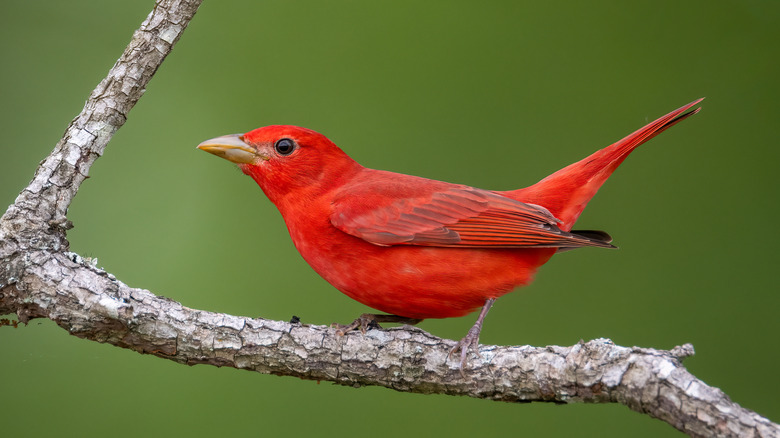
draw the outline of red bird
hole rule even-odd
[[[236,163],[243,172],[252,177],[281,212],[295,246],[315,271],[337,289],[359,302],[391,315],[364,314],[349,326],[341,326],[341,333],[357,328],[364,330],[371,321],[416,323],[423,319],[462,316],[482,308],[476,323],[450,353],[461,352],[460,365],[462,370],[469,348],[477,349],[483,320],[497,298],[530,282],[536,270],[558,251],[587,246],[612,248],[610,235],[599,231],[571,231],[579,215],[607,178],[635,148],[671,126],[699,111],[699,99],[662,117],[621,140],[525,188],[511,191],[493,191],[368,168],[364,168],[323,135],[305,128],[283,125],[266,126],[249,132],[218,137],[199,144],[199,148]]]

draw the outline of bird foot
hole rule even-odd
[[[486,316],[496,299],[494,298],[488,298],[485,302],[475,323],[469,330],[466,336],[456,343],[455,347],[448,353],[448,358],[452,359],[453,354],[460,350],[460,361],[459,368],[461,376],[466,379],[464,368],[466,362],[469,349],[472,349],[478,357],[481,357],[478,349],[479,343],[479,336]]]
[[[422,321],[422,319],[409,318],[395,315],[377,314],[370,314],[366,313],[361,315],[351,323],[347,325],[343,325],[336,323],[331,324],[331,328],[337,328],[336,333],[341,336],[342,336],[351,331],[359,329],[364,335],[368,329],[381,329],[380,322],[398,323],[414,325]]]
[[[466,378],[464,370],[464,367],[466,363],[469,350],[472,350],[477,356],[481,357],[478,349],[479,345],[479,337],[481,329],[481,324],[476,324],[470,328],[466,336],[456,343],[456,344],[450,351],[448,356],[450,360],[460,349],[460,358],[459,369],[462,377]]]
[[[336,323],[331,324],[331,328],[337,328],[336,332],[340,337],[351,331],[359,329],[364,335],[369,328],[381,328],[374,318],[372,314],[362,314],[350,324],[344,325]]]

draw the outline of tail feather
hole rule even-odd
[[[529,187],[503,193],[507,196],[523,202],[541,205],[548,209],[554,216],[562,221],[560,228],[566,231],[570,230],[589,201],[612,173],[635,148],[688,117],[698,112],[702,108],[690,109],[704,99],[699,99],[652,122],[617,142],[581,160],[558,171]]]
[[[609,244],[613,241],[612,237],[607,232],[599,230],[573,230],[572,233],[595,241],[599,241],[605,244]]]

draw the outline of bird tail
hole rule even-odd
[[[612,173],[635,148],[688,117],[698,112],[702,108],[689,109],[703,100],[702,98],[680,108],[650,123],[619,141],[589,156],[554,173],[535,184],[526,188],[505,192],[506,196],[528,203],[537,204],[545,207],[557,218],[562,221],[560,228],[566,231],[570,230],[589,201]]]

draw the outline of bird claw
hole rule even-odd
[[[374,329],[381,329],[381,326],[376,321],[376,315],[370,314],[362,314],[350,324],[344,325],[336,323],[331,324],[331,328],[336,328],[336,335],[342,336],[351,331],[359,329],[363,335],[369,328]]]
[[[337,329],[337,334],[341,336],[358,328],[364,335],[368,329],[381,329],[380,322],[385,323],[396,323],[414,325],[422,321],[422,319],[418,319],[388,314],[371,314],[367,313],[361,315],[355,320],[351,324],[343,325],[336,323],[331,324],[331,327]]]
[[[464,368],[467,358],[469,348],[473,349],[476,355],[481,358],[482,357],[478,350],[479,344],[479,337],[483,324],[485,318],[490,309],[495,302],[495,298],[488,298],[485,302],[475,323],[469,330],[466,336],[456,343],[455,347],[448,353],[448,358],[452,360],[452,355],[459,350],[461,351],[459,368],[461,376],[466,379]]]
[[[470,329],[465,337],[456,343],[456,345],[449,351],[448,358],[451,359],[460,349],[460,358],[459,369],[460,373],[465,380],[466,377],[464,367],[466,363],[469,350],[470,348],[479,357],[481,357],[478,347],[479,347],[479,337],[481,326],[479,327],[475,325]]]

